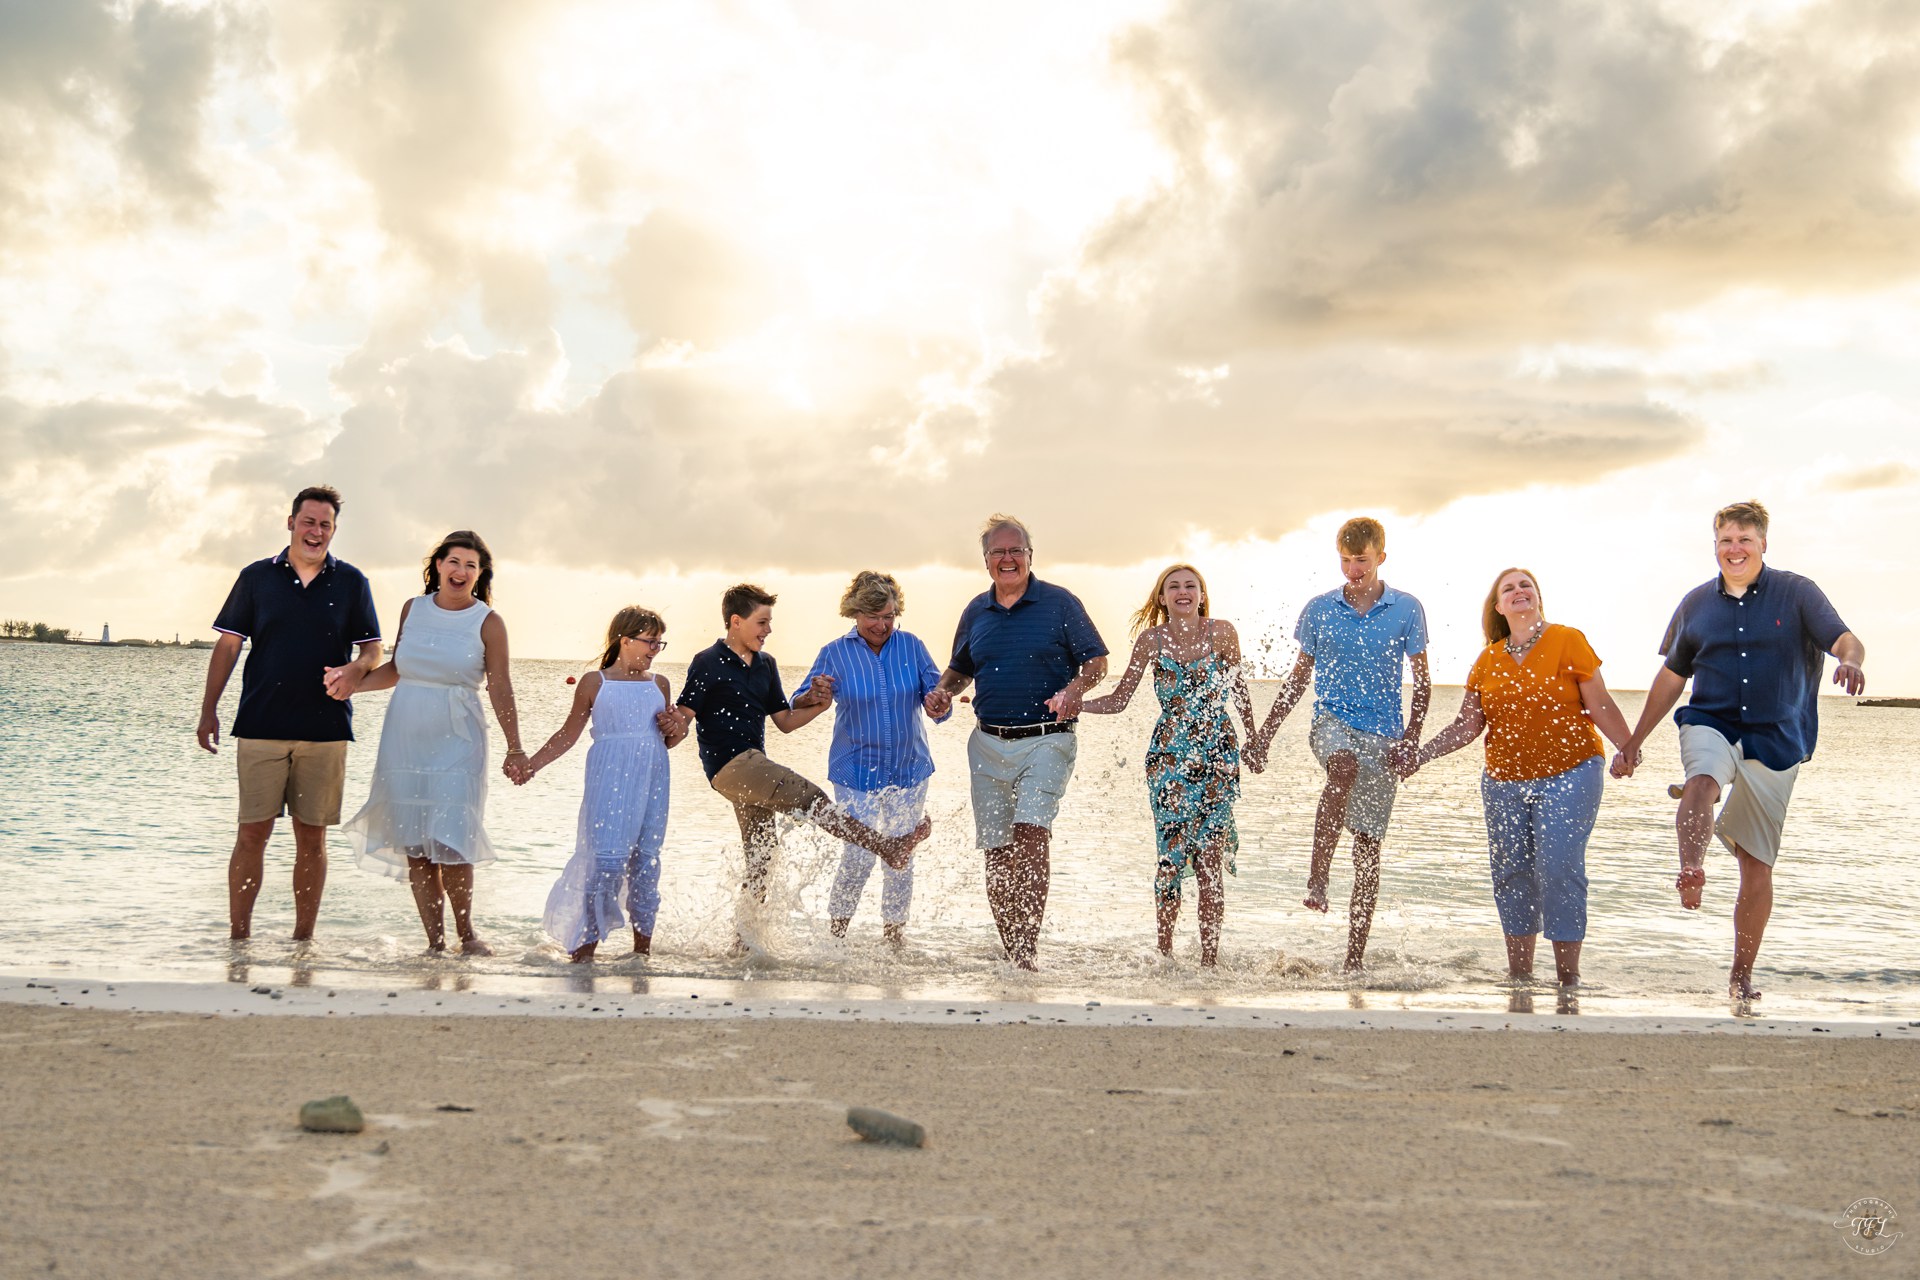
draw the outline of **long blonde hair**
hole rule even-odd
[[[1198,581],[1201,595],[1198,612],[1201,617],[1210,617],[1210,598],[1204,577],[1194,565],[1178,562],[1163,570],[1157,578],[1145,604],[1131,615],[1132,634],[1137,635],[1150,628],[1164,624],[1170,616],[1162,598],[1167,579],[1176,572],[1185,571],[1192,572]]]
[[[1506,640],[1512,633],[1507,619],[1497,611],[1500,584],[1506,576],[1515,573],[1524,574],[1533,583],[1536,607],[1544,620],[1544,600],[1537,575],[1522,567],[1514,566],[1502,570],[1494,579],[1483,605],[1483,632],[1489,645]]]
[[[606,643],[598,665],[602,671],[610,667],[619,659],[621,641],[626,638],[664,635],[666,628],[663,618],[652,610],[636,605],[629,605],[618,611],[609,624]]]

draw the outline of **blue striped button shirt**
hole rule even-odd
[[[934,766],[922,720],[924,696],[938,684],[941,673],[923,642],[911,633],[895,630],[877,655],[854,629],[823,647],[799,688],[803,689],[815,674],[834,677],[835,723],[827,773],[830,781],[862,792],[913,786],[932,776]]]

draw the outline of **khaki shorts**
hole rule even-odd
[[[1387,764],[1387,752],[1398,739],[1357,730],[1334,715],[1322,715],[1313,722],[1309,738],[1310,750],[1324,770],[1334,755],[1343,752],[1351,753],[1358,762],[1358,772],[1348,799],[1344,824],[1348,831],[1380,841],[1384,838],[1396,797],[1398,779]]]
[[[829,802],[824,790],[795,771],[772,760],[759,750],[749,749],[734,757],[711,780],[711,788],[740,808],[763,809],[768,811],[804,814],[820,802]]]
[[[972,804],[976,823],[976,845],[982,849],[1002,848],[1012,844],[1015,823],[1051,830],[1077,759],[1077,733],[1061,732],[1014,740],[1001,739],[975,728],[968,741]]]
[[[272,821],[285,812],[309,826],[331,826],[340,823],[347,747],[347,741],[322,742],[234,738],[239,782],[239,823]]]
[[[1779,851],[1785,818],[1799,765],[1776,771],[1746,756],[1741,745],[1730,742],[1723,734],[1706,725],[1688,724],[1679,727],[1681,758],[1685,777],[1710,776],[1719,784],[1724,802],[1715,824],[1715,834],[1730,853],[1737,847],[1768,866],[1774,865]]]

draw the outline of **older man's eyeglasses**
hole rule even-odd
[[[1021,560],[1028,556],[1031,551],[1031,547],[1021,546],[1022,547],[1000,548],[990,549],[985,554],[990,561]]]

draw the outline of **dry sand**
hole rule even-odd
[[[1877,1196],[1920,1224],[1920,1042],[1852,1036],[965,1025],[727,1019],[681,1022],[518,1016],[220,1017],[0,1004],[0,1274],[105,1276],[676,1276],[1593,1275],[1778,1276],[1915,1274],[1920,1238],[1875,1257],[1854,1256],[1833,1224],[1859,1196]],[[930,1146],[909,1151],[861,1144],[843,1124],[847,1104],[883,1106],[925,1124]],[[361,1135],[304,1134],[294,1122],[301,1101],[344,1091],[371,1121]]]

